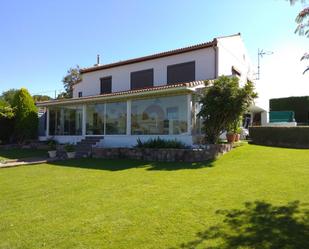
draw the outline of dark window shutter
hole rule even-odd
[[[148,70],[144,70],[135,72],[131,72],[131,90],[136,89],[149,87],[153,87],[154,75],[154,70],[152,69],[146,69]]]
[[[100,82],[101,86],[100,84],[101,89],[100,93],[103,94],[111,93],[112,91],[112,78],[110,75],[109,77],[105,77],[100,79]]]
[[[191,61],[193,62],[188,62],[179,64],[171,65],[167,67],[167,84],[171,84],[178,83],[186,82],[195,81],[195,61]]]

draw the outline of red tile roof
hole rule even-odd
[[[99,65],[91,67],[81,69],[80,73],[86,73],[109,68],[126,65],[149,60],[155,59],[159,58],[183,53],[201,49],[210,47],[218,45],[217,44],[218,39],[226,38],[235,36],[239,36],[242,34],[238,33],[236,34],[229,35],[225,36],[222,36],[215,38],[211,41],[199,44],[186,47],[168,51],[155,54],[141,57],[122,61],[117,62],[103,65]]]
[[[151,87],[138,89],[134,90],[130,90],[111,93],[92,96],[88,96],[77,98],[64,99],[60,99],[48,101],[36,102],[37,106],[43,106],[60,104],[64,104],[72,102],[83,102],[89,100],[95,100],[97,99],[104,100],[104,98],[108,98],[127,95],[131,95],[142,94],[146,92],[150,92],[163,91],[169,89],[174,90],[172,89],[178,90],[176,89],[190,88],[204,84],[204,81],[194,81],[190,82],[180,83]]]
[[[81,69],[80,73],[86,73],[109,68],[131,64],[159,58],[183,53],[201,49],[210,47],[215,46],[216,46],[217,42],[217,39],[212,40],[214,41],[199,44],[191,46],[173,50],[159,53],[151,55],[141,57],[127,60],[113,63],[109,64],[95,66],[87,68]]]

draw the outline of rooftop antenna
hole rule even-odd
[[[264,55],[271,55],[274,53],[271,51],[265,51],[262,49],[258,49],[258,69],[257,76],[257,80],[260,80],[260,73],[261,75],[260,68],[260,59],[263,58]]]

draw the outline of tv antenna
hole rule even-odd
[[[266,51],[262,49],[258,49],[258,69],[257,76],[257,80],[260,80],[260,73],[261,75],[260,68],[260,59],[263,58],[264,55],[271,55],[274,53],[271,51]]]

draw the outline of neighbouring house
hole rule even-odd
[[[135,145],[138,138],[145,140],[159,136],[165,139],[177,139],[188,145],[193,145],[201,134],[201,123],[197,116],[199,107],[194,94],[204,86],[204,80],[213,80],[222,75],[239,77],[242,85],[248,80],[253,81],[253,72],[251,64],[240,34],[216,38],[209,42],[143,57],[103,65],[97,64],[92,67],[81,69],[82,81],[74,86],[73,98],[39,102],[37,106],[46,110],[46,121],[39,138],[43,140],[52,137],[62,143],[76,143],[88,138],[97,137],[96,146],[109,147],[129,147]],[[251,115],[263,113],[263,109],[253,106]]]

